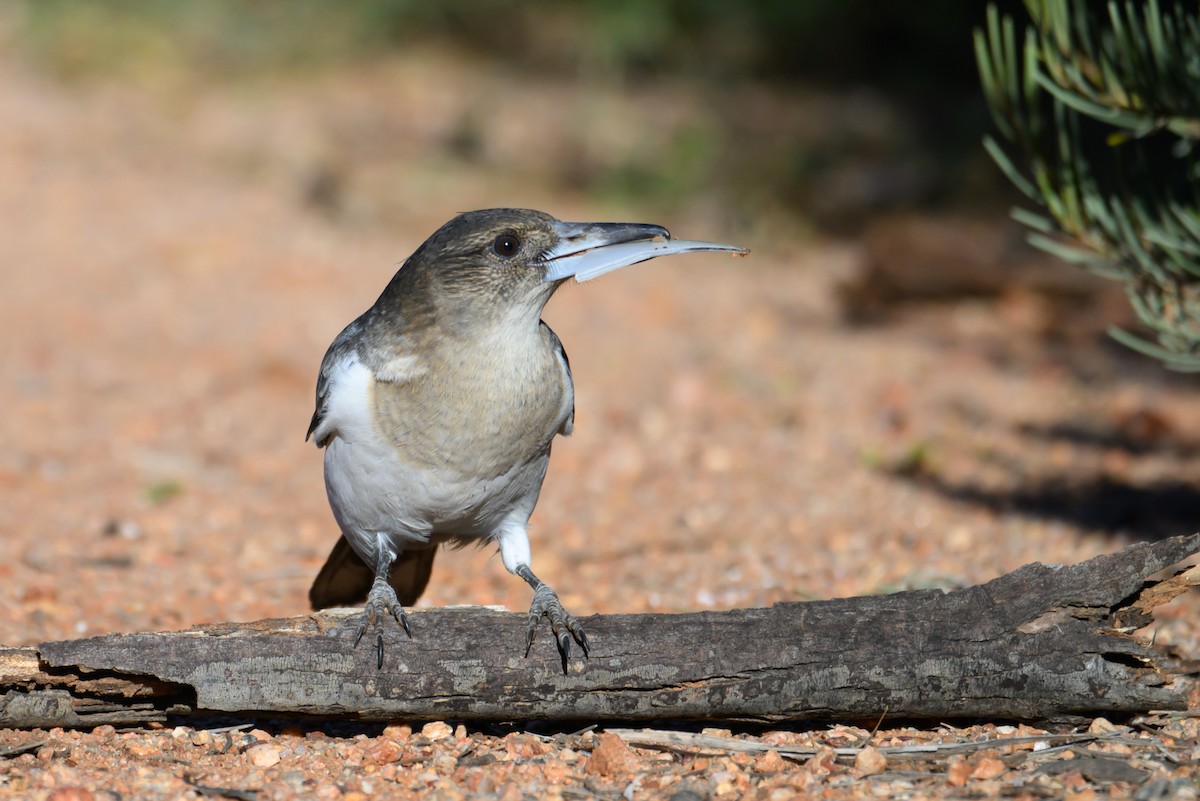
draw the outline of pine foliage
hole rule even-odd
[[[1111,332],[1118,340],[1179,370],[1200,371],[1200,85],[1200,5],[1196,2],[1096,2],[1092,0],[1025,0],[1032,24],[1020,33],[1013,20],[989,6],[985,30],[976,30],[975,47],[982,83],[1000,136],[985,138],[985,146],[1004,173],[1039,208],[1014,210],[1014,217],[1030,228],[1030,242],[1064,259],[1122,282],[1139,319],[1150,330],[1148,339],[1117,328]]]

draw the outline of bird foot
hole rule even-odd
[[[581,648],[585,659],[589,654],[589,645],[586,635],[577,620],[564,609],[556,592],[549,586],[541,582],[536,589],[530,607],[526,637],[527,643],[525,655],[528,658],[535,636],[537,627],[542,617],[548,618],[562,663],[563,673],[567,673],[568,660],[570,656],[572,638]]]
[[[354,644],[356,648],[369,627],[375,635],[377,658],[377,669],[382,669],[384,648],[383,625],[385,614],[390,614],[401,626],[411,640],[412,635],[407,617],[394,589],[385,582],[375,581],[368,595],[361,622],[357,632]]]

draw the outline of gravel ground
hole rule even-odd
[[[1075,562],[1140,539],[1196,530],[1200,443],[1195,379],[1172,375],[1109,344],[1099,331],[1126,313],[1100,288],[1089,307],[1068,308],[1027,290],[914,307],[869,327],[844,324],[836,287],[863,266],[859,246],[811,239],[785,218],[735,228],[701,202],[669,220],[551,190],[534,169],[514,174],[503,161],[519,131],[498,126],[483,162],[456,161],[444,145],[469,99],[514,88],[499,74],[460,94],[430,89],[429,74],[466,82],[464,68],[427,55],[289,85],[194,89],[186,96],[104,83],[60,86],[0,57],[0,259],[6,279],[0,326],[0,538],[0,642],[13,646],[97,634],[303,614],[307,588],[337,534],[323,494],[320,454],[303,440],[317,367],[328,341],[375,298],[398,262],[441,222],[468,206],[529,205],[568,219],[632,219],[666,223],[681,236],[739,242],[754,249],[749,260],[697,257],[664,260],[559,293],[545,313],[570,353],[578,392],[575,436],[559,441],[531,531],[536,567],[576,614],[713,609],[981,582],[1028,562]],[[652,733],[510,731],[455,722],[358,728],[268,721],[237,729],[209,720],[137,731],[0,731],[0,798],[589,798],[985,797],[1196,798],[1197,717],[1157,715],[1127,725],[1097,719],[1073,741],[1022,726],[762,730]],[[528,608],[528,590],[486,549],[441,552],[423,606],[469,603]],[[1155,640],[1196,658],[1199,607],[1189,595],[1160,613]],[[553,140],[553,111],[570,116],[560,86],[522,85],[548,117],[536,132]],[[658,97],[612,98],[612,127]],[[998,737],[992,748],[912,749],[915,745],[972,743]]]

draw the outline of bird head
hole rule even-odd
[[[728,245],[672,240],[667,229],[657,225],[628,223],[585,223],[563,222],[543,212],[523,209],[489,209],[462,213],[442,226],[415,252],[407,264],[429,274],[448,296],[478,299],[482,295],[519,305],[532,302],[539,309],[568,277],[582,282],[621,267],[662,256],[696,251],[717,250],[743,255],[748,251]]]

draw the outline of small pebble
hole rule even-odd
[[[887,767],[887,759],[878,749],[871,746],[867,746],[855,756],[854,765],[854,774],[860,777],[877,775],[884,772]]]
[[[86,788],[77,786],[65,786],[54,789],[50,794],[46,796],[46,801],[94,801],[94,796],[92,792]]]
[[[598,738],[598,744],[593,750],[585,768],[588,773],[601,776],[615,776],[633,772],[640,766],[640,759],[618,735],[610,733],[601,733]]]
[[[265,768],[273,766],[279,763],[281,759],[281,752],[277,746],[261,744],[252,747],[246,752],[254,766],[261,768]]]
[[[453,730],[449,724],[443,721],[436,721],[425,724],[422,728],[421,734],[430,741],[434,741],[446,738],[453,734]]]
[[[411,725],[405,724],[390,724],[384,728],[382,734],[386,737],[401,742],[407,741],[412,736],[412,729]]]

